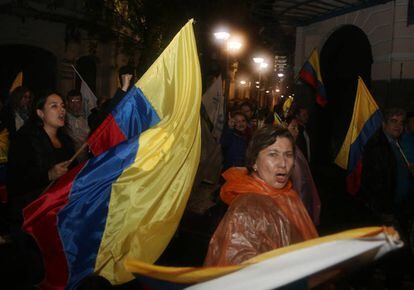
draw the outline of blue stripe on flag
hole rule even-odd
[[[134,85],[128,92],[126,96],[119,102],[112,112],[112,114],[116,122],[126,137],[126,139],[139,135],[142,132],[158,123],[159,123],[160,119],[155,110],[145,96],[141,90]]]
[[[382,114],[378,108],[370,117],[365,123],[363,127],[356,140],[351,144],[350,149],[348,167],[348,171],[351,172],[353,171],[362,155],[363,149],[367,142],[378,129],[381,125],[382,121]]]
[[[105,227],[111,193],[112,184],[121,175],[124,170],[134,162],[138,149],[138,139],[134,138],[126,141],[87,162],[85,166],[75,179],[70,193],[68,205],[66,205],[58,215],[58,228],[61,239],[68,263],[69,279],[66,289],[74,289],[80,280],[94,271],[96,259]]]
[[[105,227],[112,185],[127,167],[134,162],[138,149],[138,137],[145,130],[157,124],[160,120],[157,114],[141,90],[134,86],[118,104],[112,113],[119,127],[128,139],[97,157],[90,159],[75,179],[70,193],[68,203],[58,215],[58,229],[68,262],[69,278],[67,289],[74,289],[81,279],[94,271],[96,259]],[[83,223],[87,218],[88,224]]]

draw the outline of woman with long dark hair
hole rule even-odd
[[[62,128],[65,124],[65,116],[66,112],[64,102],[61,96],[54,92],[49,92],[41,96],[35,100],[32,115],[26,124],[17,132],[15,137],[12,141],[9,152],[8,161],[7,189],[11,200],[12,206],[20,210],[39,196],[49,183],[55,180],[67,172],[69,164],[68,160],[73,156],[74,152],[72,143],[69,137],[63,132]]]

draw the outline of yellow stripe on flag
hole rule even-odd
[[[351,145],[353,144],[359,135],[365,124],[378,108],[376,103],[363,81],[361,77],[358,77],[358,84],[355,102],[354,106],[352,119],[344,141],[340,150],[334,162],[339,166],[344,169],[348,169],[349,154]]]
[[[321,74],[320,69],[319,55],[317,50],[315,47],[312,51],[310,56],[308,60],[310,64],[311,64],[317,75],[317,78],[320,83],[323,84],[322,78]]]
[[[23,82],[23,73],[21,70],[17,75],[10,88],[9,93],[13,92],[17,87],[22,86]]]
[[[267,252],[252,258],[238,265],[217,267],[171,267],[151,265],[133,258],[125,260],[125,266],[128,271],[141,275],[167,281],[176,283],[191,284],[206,281],[223,276],[241,269],[253,264],[261,262],[271,258],[291,253],[298,250],[334,241],[370,237],[374,236],[382,232],[386,232],[389,230],[381,227],[369,227],[350,230],[331,235],[310,240]]]

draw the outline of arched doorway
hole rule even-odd
[[[0,45],[0,87],[2,94],[2,98],[4,93],[8,91],[12,83],[18,72],[23,71],[23,84],[32,90],[37,95],[47,90],[56,90],[56,85],[57,69],[56,71],[57,61],[55,55],[48,51],[38,47],[28,45],[14,44],[10,44],[8,45]]]
[[[321,110],[320,121],[322,131],[319,140],[321,140],[320,148],[324,148],[325,154],[329,152],[331,162],[338,152],[346,134],[352,115],[356,92],[358,76],[361,76],[368,87],[371,85],[371,75],[372,55],[371,46],[365,33],[359,27],[352,25],[346,25],[341,27],[331,34],[325,43],[320,53],[321,71],[329,101],[325,109]]]

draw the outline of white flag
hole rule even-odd
[[[80,92],[82,96],[83,108],[84,114],[87,118],[90,114],[92,109],[97,107],[97,98],[88,85],[84,80],[80,74],[76,69],[74,66],[72,66],[74,70],[79,77],[81,81],[81,85]]]
[[[403,242],[397,237],[382,232],[373,237],[348,239],[332,241],[319,244],[293,251],[253,264],[233,273],[205,282],[191,286],[184,289],[193,290],[213,290],[217,289],[236,290],[247,290],[254,289],[259,290],[276,289],[302,279],[321,273],[322,278],[324,270],[331,269],[331,278],[333,272],[340,273],[345,269],[353,269],[378,259],[388,252],[403,247]]]
[[[215,140],[220,140],[223,128],[224,122],[224,97],[223,93],[222,80],[221,76],[218,76],[213,82],[211,86],[210,86],[202,97],[202,102],[213,125],[212,135],[217,139]]]

